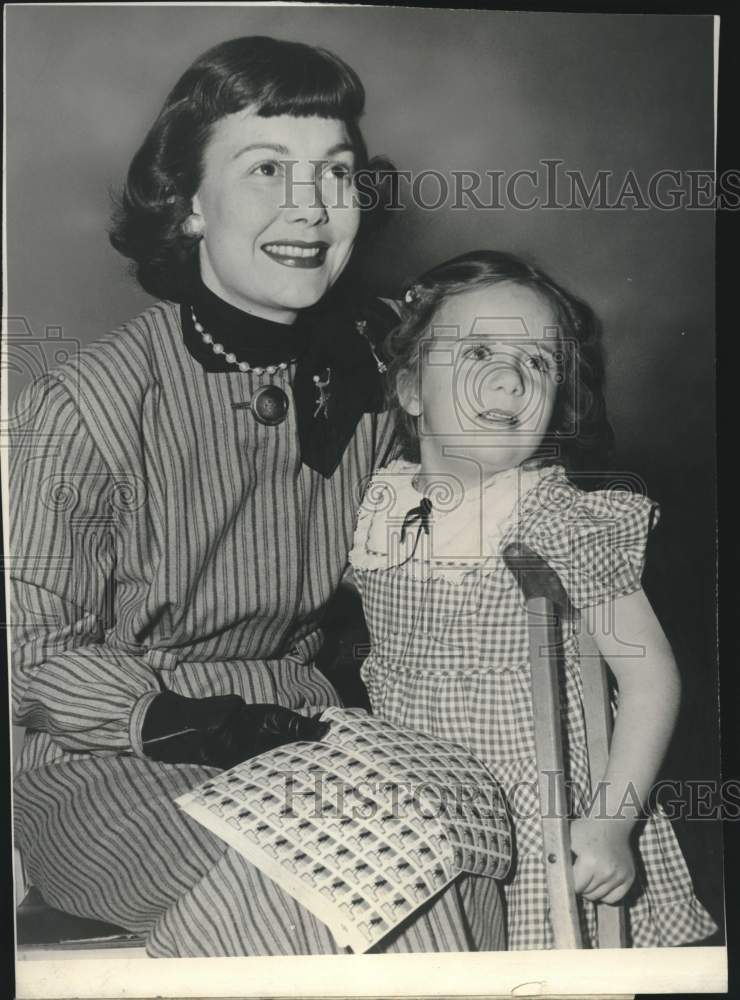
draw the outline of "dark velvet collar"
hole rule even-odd
[[[328,477],[334,473],[363,413],[382,411],[385,407],[385,383],[372,350],[381,358],[383,338],[396,322],[394,311],[376,299],[368,299],[362,306],[355,297],[351,305],[347,297],[303,311],[294,325],[287,325],[257,317],[227,303],[208,289],[198,277],[193,282],[190,297],[180,307],[184,343],[191,356],[209,373],[227,373],[244,378],[254,377],[240,372],[205,344],[193,324],[191,309],[205,330],[231,354],[255,367],[297,360],[292,385],[303,463]],[[331,368],[327,412],[314,416],[319,394],[313,376],[325,378]],[[244,419],[255,419],[247,409]]]
[[[295,360],[305,347],[307,332],[303,323],[284,324],[256,316],[226,302],[206,287],[199,278],[194,282],[190,301],[182,306],[183,331],[186,347],[193,357],[209,372],[233,372],[235,368],[224,360],[223,356],[215,355],[209,345],[203,343],[201,336],[194,328],[191,307],[202,326],[215,340],[223,345],[226,353],[234,353],[240,361],[245,361],[254,367]]]

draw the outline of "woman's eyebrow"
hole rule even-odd
[[[276,144],[265,142],[255,142],[242,147],[235,153],[232,159],[236,159],[245,153],[256,150],[269,150],[284,155],[289,155],[290,151],[287,147],[281,144]]]
[[[289,148],[281,144],[265,142],[255,142],[242,147],[235,153],[232,159],[236,159],[248,152],[259,150],[268,150],[286,156],[290,155]],[[322,159],[332,157],[345,152],[354,153],[354,149],[350,142],[343,142],[334,145],[327,150]]]

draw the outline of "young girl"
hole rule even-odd
[[[679,680],[671,649],[640,585],[646,538],[657,511],[645,496],[619,491],[583,492],[570,482],[565,471],[588,467],[599,473],[611,440],[601,389],[603,374],[596,324],[589,310],[539,271],[508,254],[474,251],[431,270],[405,292],[400,326],[391,337],[391,389],[404,456],[375,473],[366,491],[350,556],[373,643],[362,670],[374,713],[464,745],[490,766],[508,794],[515,829],[516,864],[507,888],[508,942],[512,950],[553,947],[542,846],[531,706],[527,614],[520,588],[500,555],[509,541],[525,542],[557,571],[574,609],[564,626],[566,775],[577,817],[571,824],[575,887],[581,898],[584,941],[596,947],[595,902],[617,903],[628,893],[629,939],[634,946],[671,946],[705,938],[717,929],[694,895],[688,870],[667,819],[658,812],[641,821],[639,815],[672,734],[679,700]],[[579,665],[578,629],[591,634],[617,680],[619,703],[605,783],[606,793],[597,812],[580,809],[590,793]]]

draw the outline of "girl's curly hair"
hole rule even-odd
[[[384,203],[379,191],[393,174],[393,165],[383,158],[370,159],[358,123],[364,109],[365,91],[355,71],[328,50],[263,36],[247,36],[223,42],[201,55],[179,79],[130,165],[125,186],[116,204],[109,234],[113,247],[133,261],[133,270],[140,285],[155,297],[181,301],[186,298],[198,237],[185,234],[181,226],[192,212],[191,202],[202,181],[203,156],[216,122],[248,107],[261,116],[316,116],[343,120],[353,147],[362,183],[360,238],[374,229]]]
[[[389,361],[389,406],[394,416],[403,456],[414,463],[420,460],[418,419],[406,412],[399,399],[398,382],[405,377],[418,376],[420,345],[443,301],[474,289],[508,281],[527,288],[542,296],[552,309],[559,338],[567,349],[551,419],[542,443],[531,459],[546,464],[562,464],[571,471],[591,469],[607,470],[612,462],[614,438],[606,413],[604,394],[604,366],[600,324],[589,306],[568,292],[542,271],[512,254],[495,251],[473,251],[457,257],[430,270],[404,289],[401,308],[401,322],[389,335],[385,346]]]

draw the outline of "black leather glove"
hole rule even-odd
[[[311,741],[320,740],[328,730],[328,723],[321,723],[318,716],[305,717],[281,706],[272,704],[248,704],[238,695],[213,696],[200,699],[188,698],[166,690],[155,697],[147,710],[142,727],[142,744],[146,756],[154,760],[170,763],[191,763],[227,769],[242,761],[283,744],[304,740]]]

